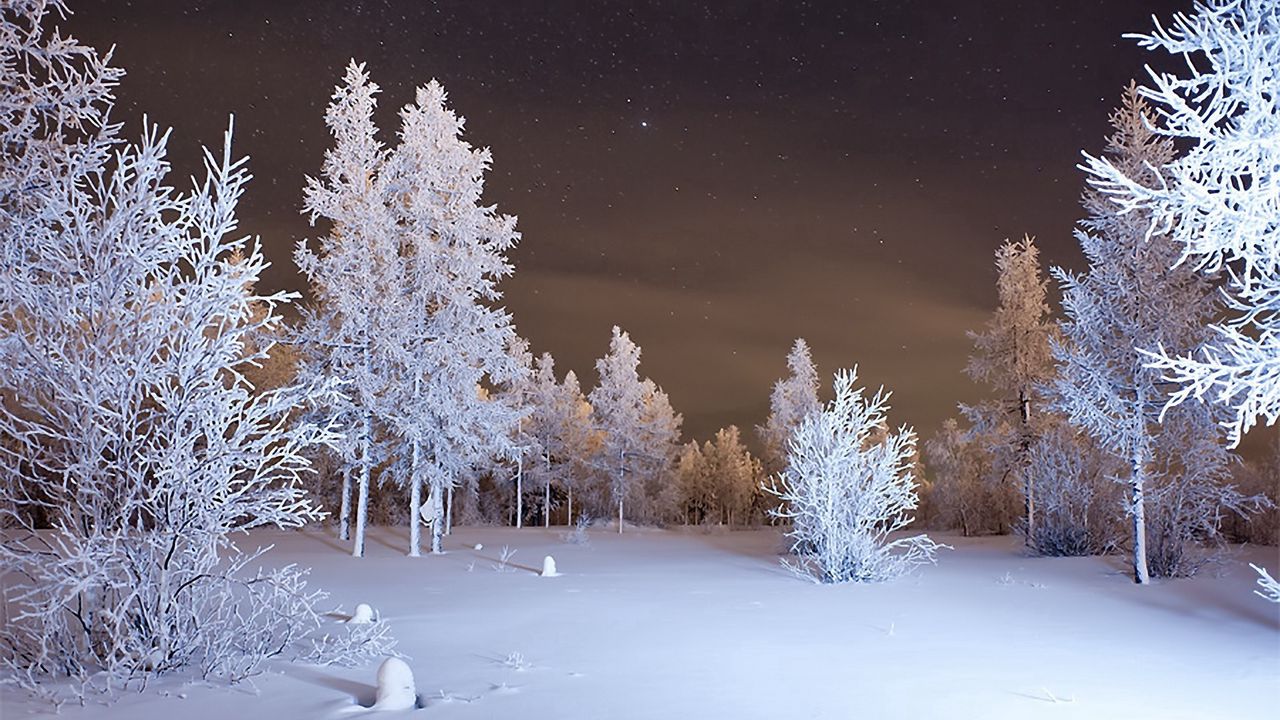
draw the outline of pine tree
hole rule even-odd
[[[788,376],[775,382],[770,399],[771,414],[763,426],[756,426],[755,430],[763,447],[762,458],[765,472],[771,478],[785,467],[788,442],[793,432],[808,415],[821,410],[821,404],[818,399],[819,380],[808,345],[803,338],[797,338],[787,357]]]
[[[998,396],[993,401],[964,409],[986,437],[1002,478],[1009,478],[1023,490],[1026,543],[1031,547],[1036,531],[1035,489],[1027,471],[1031,450],[1039,431],[1042,397],[1040,386],[1054,374],[1050,342],[1058,330],[1049,317],[1050,312],[1046,297],[1047,281],[1041,273],[1038,249],[1028,235],[1020,242],[1007,242],[996,252],[999,304],[983,333],[969,332],[976,348],[966,371],[974,380],[987,382]]]
[[[385,442],[380,441],[377,422],[388,414],[386,393],[396,377],[383,330],[395,325],[399,255],[394,215],[389,204],[389,174],[383,171],[388,154],[377,138],[373,116],[379,86],[370,82],[363,65],[351,63],[327,110],[325,120],[333,136],[334,146],[326,151],[321,177],[307,177],[304,208],[313,224],[321,217],[330,224],[329,233],[316,241],[315,249],[300,240],[295,251],[295,262],[310,284],[312,305],[304,309],[296,341],[301,346],[300,377],[343,381],[342,397],[320,410],[321,414],[345,429],[346,439],[341,447],[343,486],[339,523],[343,539],[348,539],[351,515],[349,486],[353,473],[357,479],[353,556],[362,557],[370,480],[374,469],[386,456]]]
[[[1207,500],[1194,514],[1218,513],[1222,505],[1242,509],[1243,498],[1224,482],[1232,457],[1225,449],[1214,416],[1201,404],[1178,406],[1160,415],[1167,399],[1159,370],[1150,367],[1143,351],[1162,347],[1173,353],[1189,353],[1209,338],[1205,326],[1222,308],[1212,283],[1186,264],[1174,267],[1180,251],[1166,234],[1148,234],[1150,215],[1141,209],[1126,213],[1106,195],[1090,188],[1082,200],[1089,215],[1076,234],[1089,264],[1088,272],[1078,275],[1054,268],[1063,288],[1064,340],[1054,346],[1060,366],[1055,403],[1072,422],[1126,464],[1129,495],[1125,505],[1131,518],[1134,582],[1147,583],[1152,559],[1162,575],[1181,573],[1183,546],[1195,536],[1215,535],[1214,523],[1199,522],[1193,533],[1191,517],[1180,516],[1193,496]],[[1108,140],[1107,156],[1113,167],[1140,184],[1160,184],[1156,172],[1174,158],[1173,143],[1149,130],[1154,119],[1132,83],[1110,121],[1115,132]],[[1155,547],[1149,546],[1149,512],[1162,516]],[[1162,487],[1163,498],[1150,497],[1154,487]],[[1218,498],[1210,503],[1204,493]]]
[[[497,284],[514,271],[506,256],[519,240],[515,217],[500,214],[482,202],[485,172],[492,166],[489,150],[475,149],[460,138],[465,121],[447,108],[445,90],[435,80],[417,90],[414,103],[402,107],[400,142],[387,161],[390,195],[387,208],[395,220],[395,245],[400,259],[390,322],[383,329],[402,393],[394,408],[399,432],[410,444],[411,503],[416,513],[422,483],[430,490],[424,514],[431,526],[431,551],[439,554],[446,523],[444,501],[467,469],[503,455],[528,411],[501,394],[487,393],[489,387],[518,387],[524,383],[529,368],[519,358],[527,353],[527,344],[517,336],[510,314],[491,305],[502,298]],[[418,553],[415,541],[409,553]]]
[[[621,328],[614,326],[608,354],[595,362],[599,381],[588,397],[601,437],[600,463],[609,479],[609,494],[617,509],[618,531],[622,533],[626,500],[637,494],[645,476],[645,465],[664,459],[653,455],[653,423],[664,418],[654,406],[656,389],[651,382],[642,381],[638,372],[640,349]],[[658,448],[659,452],[666,452],[665,448]]]

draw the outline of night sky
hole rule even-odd
[[[382,140],[394,141],[396,108],[412,100],[413,87],[438,78],[467,122],[467,139],[494,152],[485,196],[502,212],[517,215],[524,239],[512,256],[517,273],[502,286],[521,335],[593,385],[593,360],[607,350],[610,326],[618,323],[643,349],[641,371],[665,388],[685,420],[685,437],[704,439],[724,424],[748,429],[766,416],[769,392],[795,336],[807,338],[826,383],[834,369],[859,364],[863,381],[894,390],[893,422],[914,424],[924,436],[982,391],[961,372],[971,348],[964,331],[981,327],[995,306],[993,252],[1004,239],[1034,234],[1048,263],[1082,266],[1071,231],[1081,214],[1079,152],[1101,150],[1109,113],[1145,62],[1168,62],[1121,38],[1192,4],[1167,1],[991,2],[673,3],[364,2],[72,1],[75,13],[61,28],[101,49],[116,44],[115,63],[127,69],[116,114],[135,138],[143,116],[176,130],[170,148],[180,178],[196,170],[199,143],[218,144],[229,113],[236,114],[238,152],[250,154],[254,176],[241,211],[242,229],[260,235],[273,264],[266,286],[305,290],[290,260],[295,241],[315,234],[300,214],[304,174],[317,174],[329,140],[322,114],[349,58],[364,61],[380,87]]]

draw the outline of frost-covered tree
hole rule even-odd
[[[395,379],[395,367],[384,343],[400,298],[396,284],[400,260],[395,216],[389,202],[389,174],[382,171],[388,154],[377,138],[373,115],[379,86],[370,82],[363,65],[351,63],[326,112],[325,120],[335,143],[325,154],[321,176],[306,178],[304,211],[313,223],[322,218],[329,224],[329,233],[315,241],[314,250],[305,240],[297,242],[295,262],[310,284],[312,305],[303,310],[296,341],[300,347],[300,378],[341,380],[342,396],[318,410],[320,415],[342,426],[346,440],[338,447],[343,483],[339,522],[343,540],[350,532],[352,476],[357,481],[353,556],[362,556],[371,475],[387,454],[378,422],[387,415],[387,391]]]
[[[1158,23],[1153,33],[1131,35],[1143,48],[1175,54],[1187,67],[1182,75],[1148,70],[1152,84],[1138,91],[1155,106],[1150,121],[1152,131],[1162,139],[1187,145],[1185,153],[1161,159],[1158,173],[1134,173],[1123,158],[1086,155],[1082,168],[1090,174],[1090,184],[1126,212],[1144,218],[1150,236],[1166,236],[1178,250],[1166,260],[1214,276],[1226,276],[1231,318],[1213,323],[1210,342],[1199,348],[1152,347],[1154,366],[1180,388],[1168,399],[1171,406],[1202,396],[1232,407],[1234,415],[1228,424],[1233,445],[1261,418],[1272,425],[1280,415],[1280,255],[1275,250],[1280,239],[1280,115],[1276,87],[1280,56],[1280,14],[1274,0],[1206,0],[1195,3],[1193,15],[1178,13],[1167,27]]]
[[[732,526],[735,520],[741,524],[747,521],[759,483],[761,472],[758,462],[741,442],[739,428],[732,426],[718,430],[713,440],[705,442],[702,451],[703,469],[710,492],[709,507],[713,516],[718,522]]]
[[[834,382],[835,397],[824,409],[805,418],[790,440],[787,469],[764,489],[783,501],[774,514],[793,521],[789,537],[798,560],[788,565],[796,572],[820,582],[875,581],[897,577],[916,565],[934,562],[938,545],[925,534],[889,540],[889,535],[910,525],[918,500],[912,469],[915,463],[915,433],[906,426],[885,434],[888,393],[881,389],[868,399],[863,388],[855,389],[856,369],[837,371]]]
[[[670,463],[678,436],[679,423],[664,395],[651,381],[641,379],[638,369],[641,350],[624,331],[614,325],[608,353],[595,363],[599,381],[588,397],[601,437],[601,445],[598,462],[609,482],[609,493],[618,515],[618,531],[622,532],[626,500],[644,499],[646,482],[656,466]]]
[[[635,480],[630,487],[629,505],[633,517],[643,522],[660,523],[673,516],[678,503],[678,488],[674,475],[675,465],[679,452],[682,415],[674,411],[667,394],[651,380],[647,379],[642,383],[644,400],[639,431],[643,452],[642,461],[635,465]]]
[[[291,299],[287,293],[257,294],[252,289],[267,264],[255,239],[237,236],[236,206],[249,179],[244,160],[233,158],[229,129],[221,154],[205,153],[204,177],[182,193],[168,185],[167,135],[148,125],[137,143],[123,140],[107,115],[120,74],[91,49],[42,27],[49,13],[66,12],[61,2],[17,1],[0,9],[0,105],[0,250],[7,267],[0,284],[0,484],[0,561],[7,576],[0,658],[6,681],[55,697],[63,686],[46,680],[69,677],[73,693],[141,688],[155,675],[179,671],[235,681],[259,672],[270,658],[305,652],[298,644],[321,623],[314,606],[324,595],[307,588],[301,568],[252,569],[263,551],[243,552],[232,543],[233,534],[261,526],[296,527],[322,516],[301,490],[300,476],[309,470],[302,448],[334,440],[330,429],[287,419],[316,388],[288,387],[257,393],[243,374],[270,351],[260,338],[280,322],[279,306]]]
[[[1091,187],[1082,200],[1089,216],[1075,233],[1088,262],[1088,271],[1078,275],[1054,268],[1063,288],[1064,339],[1054,345],[1061,371],[1054,385],[1056,407],[1126,466],[1127,508],[1131,521],[1134,582],[1145,583],[1153,569],[1160,575],[1185,574],[1185,546],[1195,539],[1214,539],[1220,508],[1243,509],[1244,499],[1225,480],[1231,459],[1211,412],[1197,402],[1162,410],[1168,397],[1159,370],[1151,367],[1143,351],[1162,348],[1174,353],[1191,353],[1208,338],[1205,326],[1221,307],[1212,283],[1187,264],[1175,266],[1180,250],[1167,234],[1150,232],[1149,211],[1136,209],[1126,212],[1105,193]],[[1173,143],[1150,130],[1153,119],[1134,85],[1125,92],[1123,106],[1112,115],[1113,135],[1109,138],[1106,155],[1111,166],[1138,184],[1161,184],[1160,170],[1174,158]],[[1160,517],[1153,536],[1148,515]]]
[[[542,486],[542,513],[545,526],[550,527],[553,489],[556,485],[569,498],[575,485],[575,476],[581,475],[585,467],[591,460],[592,446],[591,409],[582,395],[576,375],[570,370],[562,382],[557,382],[554,373],[554,360],[550,353],[544,353],[534,361],[534,369],[530,382],[530,434],[539,454],[538,460],[528,471],[529,477]]]
[[[1038,249],[1030,236],[1019,242],[1007,242],[996,251],[998,306],[983,332],[969,332],[976,349],[965,371],[975,380],[989,383],[996,398],[964,409],[984,434],[993,458],[993,469],[1003,480],[1021,488],[1024,501],[1024,529],[1029,547],[1036,532],[1035,488],[1027,471],[1032,447],[1040,429],[1043,397],[1039,386],[1053,376],[1054,368],[1050,342],[1057,330],[1046,298],[1047,280],[1041,272]]]
[[[552,447],[559,447],[561,472],[559,477],[566,493],[566,522],[571,525],[575,523],[574,508],[574,496],[589,489],[592,472],[602,445],[602,434],[595,425],[592,407],[583,393],[577,375],[573,370],[569,370],[560,384],[554,405],[557,409],[559,434],[552,443]]]
[[[395,242],[400,260],[395,284],[389,289],[397,296],[393,321],[384,331],[398,372],[400,394],[395,411],[397,427],[409,445],[411,505],[419,513],[420,486],[428,487],[428,503],[421,513],[431,525],[431,551],[439,554],[446,521],[443,502],[467,468],[494,460],[515,437],[527,410],[500,394],[485,392],[486,387],[521,387],[527,376],[527,344],[517,336],[510,313],[492,305],[502,298],[497,284],[514,271],[506,255],[519,240],[515,216],[502,215],[483,203],[484,177],[492,162],[488,149],[476,149],[461,139],[464,120],[447,108],[445,90],[434,80],[416,91],[415,102],[401,108],[400,142],[391,153],[386,166],[389,194],[386,207],[395,219]],[[414,541],[409,552],[418,553]]]
[[[677,461],[676,474],[679,491],[682,519],[685,524],[699,524],[713,517],[714,497],[714,490],[711,477],[700,445],[696,441],[692,440],[682,446]]]
[[[788,376],[775,381],[770,398],[770,414],[764,425],[756,426],[755,430],[762,447],[761,460],[769,477],[775,475],[785,467],[789,440],[794,431],[808,415],[821,409],[818,394],[820,383],[808,345],[803,338],[797,338],[787,357]]]
[[[523,528],[525,483],[528,473],[527,469],[534,460],[543,454],[543,449],[537,442],[532,415],[536,410],[537,404],[534,370],[534,360],[526,340],[520,338],[515,341],[511,354],[519,371],[519,378],[504,387],[499,397],[503,402],[521,413],[520,419],[512,425],[508,436],[502,444],[504,460],[515,467],[509,478],[513,486],[514,512],[514,527]]]

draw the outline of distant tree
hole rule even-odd
[[[696,440],[691,440],[682,446],[677,461],[677,482],[679,489],[682,520],[686,523],[700,524],[712,517],[715,499],[712,481],[702,449]]]
[[[544,451],[538,441],[533,414],[537,412],[539,400],[534,375],[534,361],[526,340],[520,338],[515,341],[511,352],[513,360],[520,370],[519,379],[504,386],[499,398],[507,405],[520,412],[520,419],[513,424],[503,444],[503,460],[515,466],[509,478],[513,486],[514,512],[514,527],[523,528],[525,484],[528,468]]]
[[[704,445],[702,452],[711,492],[711,507],[719,522],[732,526],[736,517],[739,523],[745,523],[752,506],[753,497],[759,485],[760,472],[758,462],[741,442],[738,428],[732,425],[718,431],[713,439]]]
[[[592,407],[582,392],[576,373],[569,369],[559,386],[556,399],[553,405],[556,409],[554,415],[558,418],[557,433],[552,444],[559,454],[560,478],[565,490],[567,503],[566,522],[571,525],[575,523],[574,508],[574,495],[588,489],[591,476],[591,469],[596,463],[602,444],[602,433],[595,427]]]
[[[1043,398],[1039,387],[1055,373],[1050,342],[1057,331],[1046,297],[1047,283],[1040,269],[1039,250],[1028,235],[1020,242],[1006,242],[996,253],[999,305],[983,332],[968,334],[976,346],[966,371],[974,380],[987,382],[996,394],[995,400],[966,408],[966,412],[985,435],[993,456],[993,470],[1020,487],[1024,500],[1024,529],[1029,547],[1036,532],[1035,488],[1027,471],[1032,447],[1040,429]]]
[[[286,293],[259,294],[252,290],[267,263],[255,238],[237,237],[237,204],[249,178],[244,159],[233,158],[229,128],[220,155],[205,151],[204,177],[182,193],[168,185],[167,134],[147,125],[139,142],[126,142],[107,116],[121,72],[76,39],[45,30],[48,15],[68,12],[61,2],[14,0],[0,14],[0,231],[0,254],[6,266],[0,285],[0,545],[6,612],[0,635],[4,679],[60,703],[73,696],[145,687],[154,676],[181,671],[234,682],[262,671],[269,659],[308,653],[300,644],[321,623],[315,607],[324,594],[307,588],[302,568],[251,569],[264,551],[239,551],[232,537],[258,526],[296,527],[323,515],[305,496],[299,477],[310,469],[302,449],[335,439],[328,427],[286,422],[290,414],[324,388],[293,386],[257,393],[243,373],[271,350],[261,338],[278,325]],[[364,649],[381,653],[386,645],[377,640]]]
[[[811,355],[809,347],[802,337],[795,341],[787,357],[788,376],[775,382],[770,397],[770,415],[764,425],[756,426],[755,431],[763,447],[761,458],[765,473],[771,477],[782,471],[785,466],[789,440],[794,431],[807,416],[822,409],[817,395],[820,383]]]
[[[925,445],[925,455],[934,475],[931,497],[938,527],[959,529],[964,537],[1002,533],[1007,531],[1012,513],[1016,511],[1013,505],[1014,496],[997,473],[992,472],[992,456],[981,434],[970,428],[961,428],[958,419],[948,418],[938,432]]]
[[[889,394],[881,390],[868,399],[861,388],[855,390],[856,370],[837,371],[834,384],[835,398],[826,408],[807,417],[792,436],[786,470],[765,488],[783,502],[774,513],[793,522],[788,536],[799,561],[789,565],[795,572],[820,582],[875,581],[899,576],[915,565],[934,562],[939,545],[925,535],[889,539],[890,534],[909,526],[918,501],[912,467],[915,462],[915,433],[905,426],[883,435]]]
[[[679,416],[672,412],[665,395],[650,381],[641,379],[638,372],[640,350],[625,332],[614,326],[609,352],[595,363],[600,382],[588,396],[597,427],[601,432],[600,466],[609,479],[610,496],[617,509],[619,529],[622,533],[625,506],[628,499],[647,502],[646,481],[652,480],[657,467],[663,472],[671,465],[679,435]],[[644,507],[641,512],[647,515],[651,508]]]
[[[644,449],[641,461],[635,465],[636,481],[630,486],[632,515],[641,520],[651,523],[661,523],[672,516],[678,504],[678,488],[674,476],[675,465],[679,453],[682,415],[674,411],[667,394],[650,379],[643,381],[644,399],[640,432]]]
[[[1215,539],[1221,508],[1243,512],[1247,500],[1224,481],[1233,458],[1226,449],[1213,414],[1197,403],[1174,407],[1161,413],[1168,397],[1158,369],[1151,368],[1143,351],[1164,348],[1175,353],[1191,352],[1209,338],[1205,326],[1222,308],[1212,283],[1188,265],[1174,267],[1180,250],[1165,234],[1148,234],[1151,219],[1145,209],[1125,212],[1104,193],[1091,189],[1085,192],[1084,205],[1089,214],[1076,234],[1090,267],[1081,275],[1054,268],[1063,288],[1064,339],[1054,346],[1061,373],[1055,384],[1056,404],[1073,423],[1127,465],[1127,509],[1132,520],[1133,567],[1135,582],[1146,583],[1153,568],[1159,576],[1191,572],[1184,549],[1194,539]],[[1111,120],[1114,131],[1106,151],[1112,165],[1140,183],[1159,184],[1158,170],[1174,158],[1174,144],[1150,131],[1151,115],[1134,85],[1130,85]],[[1158,516],[1153,545],[1148,515]]]

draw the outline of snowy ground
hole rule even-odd
[[[587,546],[566,544],[559,529],[463,528],[447,539],[445,556],[404,557],[408,529],[374,529],[363,560],[355,560],[326,531],[255,533],[253,541],[277,543],[274,560],[311,565],[315,581],[348,609],[365,601],[394,626],[426,709],[373,715],[358,706],[373,701],[375,668],[345,669],[287,666],[256,681],[256,690],[161,684],[108,707],[64,708],[62,717],[103,719],[343,718],[354,717],[665,719],[707,718],[1272,718],[1280,704],[1280,608],[1251,594],[1253,579],[1246,560],[1280,566],[1276,548],[1241,548],[1224,564],[1194,579],[1136,587],[1125,577],[1122,558],[1047,559],[1022,557],[1012,538],[942,538],[956,547],[915,576],[890,584],[820,586],[797,580],[778,566],[779,535],[770,530],[724,533],[636,531],[621,536],[595,529]],[[30,717],[33,707],[6,688],[0,718]],[[544,555],[554,554],[561,577],[538,578]],[[505,571],[496,570],[503,547],[516,550]]]

